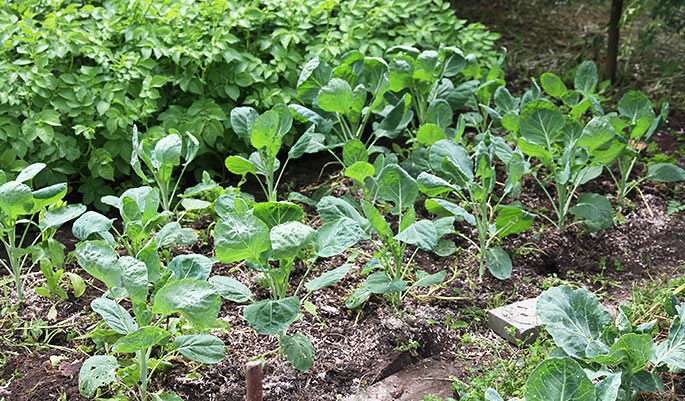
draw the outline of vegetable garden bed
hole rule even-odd
[[[350,39],[360,50],[308,59],[276,81],[289,88],[276,92],[254,72],[248,98],[230,84],[223,88],[236,96],[213,92],[213,122],[194,135],[198,121],[153,125],[174,109],[163,93],[168,78],[154,75],[128,89],[150,102],[135,120],[145,120],[141,128],[114,112],[123,102],[97,106],[110,135],[127,138],[114,164],[124,186],[111,190],[101,185],[114,171],[103,155],[114,146],[90,141],[87,152],[99,175],[79,189],[97,208],[81,205],[60,171],[55,158],[31,164],[44,151],[28,147],[26,161],[10,150],[0,155],[7,171],[0,171],[0,212],[3,303],[0,321],[0,400],[240,400],[245,398],[245,364],[252,360],[263,361],[265,400],[340,400],[427,358],[454,366],[455,377],[440,378],[452,385],[454,399],[499,401],[495,391],[536,401],[549,396],[566,401],[643,399],[677,399],[685,393],[682,374],[667,370],[685,368],[681,321],[685,313],[678,300],[685,286],[685,164],[682,140],[685,116],[679,105],[657,104],[636,89],[610,95],[594,63],[586,60],[561,77],[549,72],[526,81],[505,81],[505,56],[496,59],[490,49],[494,36],[479,26],[469,26],[464,43],[469,53],[453,47],[400,38],[365,47]],[[530,346],[511,346],[486,328],[486,310],[542,294],[541,313],[550,333]],[[20,118],[19,103],[13,102],[9,126],[23,120],[49,147],[48,130],[64,141],[59,113],[51,109]],[[592,395],[552,394],[558,388],[539,384],[570,378]],[[160,25],[171,24],[160,10],[192,11],[192,2],[162,3],[154,11]],[[179,60],[160,52],[157,72],[166,74]],[[346,9],[331,5],[327,16],[343,22]],[[185,94],[190,84],[174,82],[165,88]],[[262,85],[280,98],[258,99]],[[330,40],[328,26],[309,40]],[[197,96],[205,77],[204,71],[189,93]],[[111,29],[106,13],[93,20]],[[34,107],[57,104],[49,95],[36,93],[48,99]],[[597,295],[607,312],[587,292],[566,287],[583,288]],[[568,333],[588,336],[580,346]],[[57,55],[53,72],[67,68]],[[194,97],[187,113],[202,109]],[[90,9],[68,11],[85,19]],[[222,54],[221,66],[238,60]],[[237,11],[256,19],[249,6]],[[577,308],[559,307],[568,297]],[[431,4],[446,12],[447,5],[438,1]],[[225,166],[209,166],[219,156]],[[212,20],[210,12],[192,17]],[[455,18],[442,22],[461,27]]]

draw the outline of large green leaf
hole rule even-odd
[[[92,276],[104,282],[109,288],[122,286],[121,267],[118,260],[118,255],[110,246],[103,242],[99,241],[86,241],[78,245],[75,252],[79,265]]]
[[[32,179],[46,167],[46,164],[42,163],[35,163],[26,167],[19,173],[14,181],[19,183],[23,183]]]
[[[182,149],[182,140],[179,134],[172,134],[164,137],[156,143],[154,151],[155,158],[163,165],[172,166],[177,166],[180,164],[180,160]]]
[[[318,229],[312,240],[317,255],[324,257],[330,257],[339,254],[355,244],[366,235],[356,221],[348,218],[341,218],[333,222],[325,224]]]
[[[309,281],[305,284],[305,288],[309,291],[315,291],[319,289],[336,283],[341,280],[348,273],[352,266],[352,265],[347,263],[334,269],[324,273],[318,277]]]
[[[465,221],[470,224],[475,226],[476,222],[475,217],[463,208],[453,202],[441,199],[427,199],[425,202],[425,207],[430,212],[445,217],[454,216],[459,221]]]
[[[242,303],[253,301],[253,296],[249,288],[237,280],[223,276],[211,276],[209,280],[221,297],[233,302]]]
[[[384,167],[379,177],[378,195],[380,199],[394,203],[395,207],[391,213],[398,214],[408,207],[412,206],[418,195],[418,186],[414,178],[412,177],[403,169],[398,165],[392,164]]]
[[[561,98],[567,90],[566,86],[563,82],[557,75],[552,73],[546,72],[541,75],[540,80],[541,85],[544,90],[551,96],[557,98]]]
[[[255,261],[259,259],[261,253],[270,248],[269,229],[261,220],[254,216],[245,214],[229,214],[216,225],[214,238],[217,258],[224,263],[229,263],[246,259]]]
[[[604,365],[617,366],[625,364],[631,368],[634,374],[644,369],[650,361],[653,353],[651,335],[647,334],[642,334],[630,333],[620,337],[616,342],[611,345],[609,352],[605,355],[588,355],[590,360]]]
[[[307,337],[300,333],[297,333],[292,336],[286,335],[282,336],[282,343],[283,351],[288,359],[297,370],[302,371],[308,370],[313,366],[314,349],[312,344]]]
[[[105,322],[111,329],[120,334],[126,335],[135,331],[138,329],[137,325],[129,313],[120,305],[113,300],[106,298],[96,298],[91,303],[91,308],[102,317]]]
[[[294,259],[302,248],[309,244],[315,233],[314,229],[304,224],[297,221],[290,221],[273,227],[270,232],[270,238],[272,250],[270,258],[274,260],[287,259]]]
[[[333,78],[318,92],[317,103],[322,110],[330,112],[336,112],[342,114],[348,114],[352,107],[354,100],[354,96],[352,88],[348,82],[339,78]]]
[[[280,201],[282,202],[261,202],[254,205],[252,214],[265,223],[268,228],[271,229],[280,224],[293,221],[301,221],[304,215],[302,208],[298,205],[293,203]]]
[[[431,146],[429,156],[430,165],[434,172],[439,173],[446,173],[450,176],[449,179],[453,179],[457,185],[463,187],[473,181],[473,163],[467,150],[450,140],[440,140]],[[445,171],[445,166],[449,166],[449,171]]]
[[[325,196],[317,203],[317,211],[319,215],[324,222],[333,222],[344,217],[352,219],[356,221],[363,230],[369,227],[369,223],[352,204],[345,200],[340,198],[329,196]]]
[[[428,196],[437,196],[443,193],[451,191],[456,191],[459,189],[447,181],[437,176],[425,172],[421,172],[416,180],[420,191]]]
[[[107,233],[111,228],[114,221],[97,212],[93,211],[87,211],[76,220],[74,222],[72,226],[72,232],[75,237],[83,241],[87,240],[92,234],[99,233]]]
[[[423,250],[428,251],[432,250],[437,244],[438,238],[436,229],[433,223],[429,220],[421,220],[412,224],[395,236],[395,239],[409,244],[414,245]]]
[[[301,99],[306,102],[310,102],[315,99],[319,91],[331,78],[331,68],[325,62],[321,62],[318,58],[313,58],[305,64],[302,70],[297,83],[297,92]]]
[[[272,300],[268,299],[249,305],[244,309],[243,316],[251,326],[260,334],[268,335],[277,334],[284,331],[298,316],[300,309],[300,301],[298,297],[293,296],[280,300]]]
[[[668,163],[656,163],[658,164],[649,165],[647,174],[645,178],[652,181],[663,182],[672,182],[681,181],[685,180],[685,170],[674,164]]]
[[[431,102],[426,112],[426,122],[427,124],[421,127],[417,133],[417,138],[420,142],[430,146],[438,140],[446,139],[446,137],[443,130],[447,129],[453,122],[453,112],[448,102],[443,99],[437,99]],[[423,139],[430,138],[426,144],[420,139],[421,129],[427,125],[431,125],[440,129],[440,131],[434,131],[434,128],[431,128],[434,132],[429,133],[428,135],[424,135]],[[439,133],[442,131],[442,135]]]
[[[501,237],[522,232],[530,228],[535,216],[523,210],[523,208],[516,205],[507,205],[500,209],[495,221],[495,226],[499,233],[498,235]]]
[[[88,358],[83,364],[79,373],[79,391],[84,397],[92,398],[95,394],[98,388],[112,383],[116,380],[116,376],[118,365],[116,358],[110,355],[99,355]]]
[[[546,290],[538,298],[536,309],[542,323],[546,325],[546,330],[551,334],[555,341],[568,355],[579,358],[586,358],[586,349],[592,341],[600,339],[604,329],[612,323],[611,315],[601,304],[595,295],[582,288],[574,291],[569,286],[561,286]]]
[[[225,159],[225,165],[228,170],[232,173],[238,175],[255,174],[257,173],[257,167],[249,160],[241,156],[230,156]]]
[[[440,126],[430,123],[432,124],[425,124],[420,127],[416,135],[417,141],[422,144],[427,146],[431,146],[438,141],[447,139],[446,134]]]
[[[361,204],[365,215],[368,219],[369,223],[374,230],[379,236],[387,238],[392,238],[394,234],[391,228],[383,216],[377,208],[371,203],[365,200],[362,200]]]
[[[509,254],[500,247],[492,247],[487,249],[486,258],[486,264],[491,274],[496,278],[502,280],[509,278],[512,272],[512,263]]]
[[[26,185],[16,181],[10,181],[1,185],[0,186],[0,210],[4,215],[13,220],[17,218],[18,216],[30,213],[34,203],[31,189]]]
[[[79,204],[75,204],[71,205],[67,205],[52,209],[46,212],[41,218],[39,225],[40,229],[43,231],[50,229],[57,229],[65,223],[78,217],[84,213],[87,209],[86,206]]]
[[[616,372],[607,376],[595,385],[595,390],[597,401],[616,401],[620,387],[621,381],[621,372]]]
[[[583,218],[587,226],[589,231],[593,232],[608,228],[613,224],[612,211],[611,203],[609,201],[605,196],[599,194],[587,193],[579,195],[576,205],[569,210],[575,215]]]
[[[669,329],[668,339],[660,343],[655,347],[655,351],[651,361],[657,367],[665,364],[672,368],[681,369],[685,369],[685,325],[683,321],[685,317],[685,307],[679,306],[678,314],[674,319]]]
[[[557,359],[557,357],[543,361],[533,372],[526,383],[526,388],[525,397],[526,401],[596,401],[594,386],[581,367],[576,361],[570,358]]]
[[[143,327],[119,339],[113,348],[114,351],[120,353],[134,353],[141,350],[145,350],[153,346],[166,344],[171,336],[169,332],[160,328],[147,326],[148,327]]]
[[[244,139],[249,138],[250,134],[259,115],[252,107],[236,107],[231,110],[230,117],[230,121],[234,132],[240,137]]]
[[[221,305],[221,300],[219,295],[213,285],[207,282],[190,279],[182,279],[168,284],[158,291],[155,296],[152,311],[154,313],[165,315],[170,315],[179,312],[183,314],[193,325],[200,327],[207,327],[217,318]]]
[[[280,149],[282,142],[282,136],[281,132],[287,125],[288,131],[290,128],[289,124],[292,124],[292,116],[288,110],[287,114],[290,118],[289,123],[284,113],[281,113],[277,110],[269,110],[258,117],[253,126],[250,136],[252,146],[256,149],[266,149],[269,157],[275,157]]]
[[[607,117],[595,117],[584,128],[580,137],[576,143],[580,146],[586,146],[591,153],[603,146],[614,138],[616,134],[614,129]]]
[[[564,128],[565,122],[562,112],[553,104],[547,101],[541,99],[530,102],[522,108],[519,126],[522,138],[528,143],[536,145],[545,145],[549,151],[560,131]]]
[[[185,255],[179,255],[174,258],[167,268],[174,273],[174,279],[177,280],[189,278],[204,281],[208,278],[212,268],[212,261],[204,255],[194,254],[189,254]]]
[[[357,162],[368,162],[369,157],[367,149],[365,145],[360,140],[356,139],[347,142],[343,147],[342,156],[343,154],[343,162],[346,166],[350,166]]]
[[[368,276],[365,283],[369,292],[379,294],[392,294],[406,290],[406,283],[400,279],[391,279],[385,271],[378,271]]]
[[[591,94],[594,90],[598,82],[598,77],[597,68],[595,64],[591,61],[585,60],[578,68],[574,80],[574,86],[575,90],[582,93],[587,95]]]
[[[642,119],[646,120],[648,127],[655,118],[655,114],[651,104],[646,95],[638,91],[630,91],[621,98],[618,105],[618,110],[621,115],[629,119],[630,119],[631,124],[635,124]]]
[[[208,334],[196,334],[194,335],[185,335],[179,336],[174,339],[174,343],[179,353],[194,361],[209,364],[219,363],[225,357],[226,349],[225,344],[216,336]]]
[[[132,302],[144,302],[147,300],[148,290],[148,284],[147,267],[145,263],[129,256],[124,256],[119,259],[119,264],[121,268],[121,277],[124,288],[126,289]]]
[[[63,199],[67,192],[68,187],[66,183],[60,183],[36,190],[32,192],[34,204],[31,211],[33,213],[37,212],[46,207],[54,204]]]

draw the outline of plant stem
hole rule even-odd
[[[148,355],[150,348],[146,349],[137,351],[137,356],[139,367],[140,386],[139,389],[142,401],[146,401],[147,397],[147,390],[148,378],[147,363]]]

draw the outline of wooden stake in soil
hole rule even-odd
[[[247,394],[246,401],[262,401],[263,396],[262,387],[262,380],[263,376],[262,367],[262,363],[258,361],[247,362],[246,369],[246,380]]]

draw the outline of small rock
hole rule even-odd
[[[496,333],[502,337],[515,344],[520,340],[527,344],[534,342],[542,325],[539,319],[536,315],[536,306],[537,298],[532,298],[488,311],[488,326]],[[509,328],[514,328],[513,336]]]

